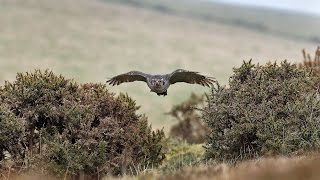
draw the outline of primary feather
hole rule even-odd
[[[146,82],[147,80],[147,75],[141,72],[137,71],[130,71],[130,72],[118,75],[114,77],[107,81],[110,85],[118,85],[125,82],[142,81]]]
[[[215,81],[213,78],[204,76],[204,75],[199,74],[199,72],[187,71],[188,70],[178,69],[170,74],[170,83],[173,84],[179,82],[183,82],[193,84],[199,84],[203,86],[207,86],[210,87]]]

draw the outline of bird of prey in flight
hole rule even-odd
[[[178,69],[169,74],[159,75],[154,75],[148,74],[138,71],[130,71],[130,72],[118,75],[112,78],[107,81],[110,85],[118,85],[125,82],[141,81],[146,82],[151,91],[151,92],[155,92],[156,94],[160,96],[161,95],[166,96],[167,94],[167,89],[168,89],[170,85],[180,82],[183,82],[193,84],[197,84],[208,87],[212,86],[215,81],[213,78],[202,75],[197,72],[189,71],[181,69]]]

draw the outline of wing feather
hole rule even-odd
[[[148,74],[143,73],[139,71],[130,71],[130,72],[118,75],[108,80],[107,83],[114,86],[114,85],[118,85],[125,82],[142,81],[146,82],[147,80]]]
[[[212,86],[215,81],[214,78],[205,76],[200,74],[197,72],[189,71],[181,69],[177,69],[179,70],[176,70],[170,74],[169,75],[169,80],[171,84],[173,84],[179,82],[183,82],[193,84],[199,84],[203,86],[208,86],[208,87]]]

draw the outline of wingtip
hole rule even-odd
[[[112,78],[107,78],[106,84],[107,83],[108,83],[112,81]]]
[[[216,78],[211,77],[207,77],[209,78],[206,78],[206,83],[207,87],[211,87],[215,84],[214,83],[218,82],[214,79]]]
[[[111,85],[112,84],[111,80],[107,80],[106,83],[107,84]]]
[[[115,82],[111,79],[110,79],[106,81],[106,83],[112,86],[115,86]]]

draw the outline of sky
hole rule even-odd
[[[223,2],[235,4],[240,4],[254,6],[259,6],[272,8],[284,10],[295,11],[299,12],[315,14],[320,15],[320,0],[211,0],[209,1]]]

